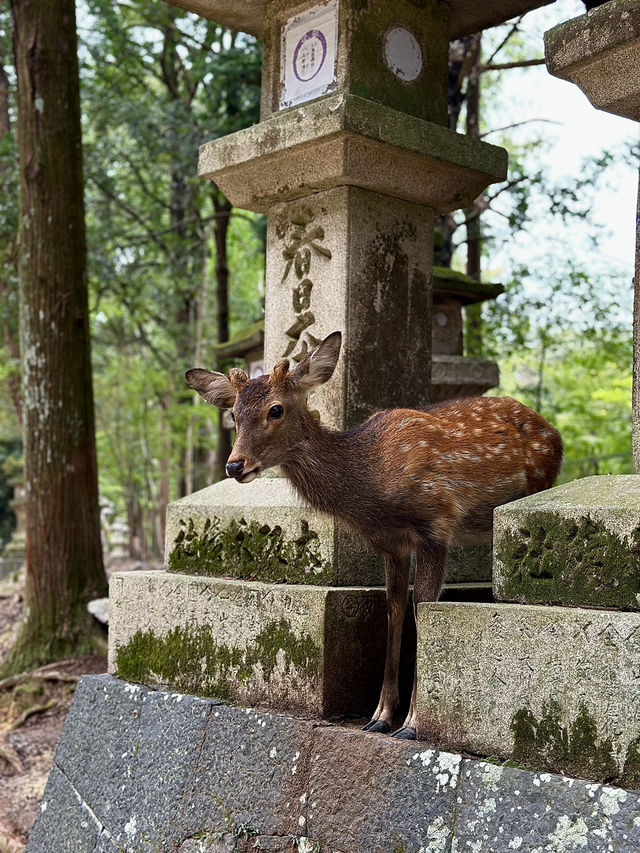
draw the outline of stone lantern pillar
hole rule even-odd
[[[343,349],[333,378],[310,399],[326,425],[338,429],[353,427],[379,408],[426,405],[430,400],[433,227],[435,215],[469,205],[485,186],[506,176],[506,152],[446,128],[448,45],[452,25],[450,4],[443,0],[387,2],[270,0],[264,4],[264,54],[261,122],[256,126],[204,144],[199,156],[199,176],[214,181],[235,206],[268,214],[265,328],[265,370],[285,356],[295,363],[334,329],[343,332]],[[170,505],[167,516],[166,573],[114,577],[111,582],[110,671],[153,685],[168,683],[187,692],[211,691],[244,702],[320,714],[369,711],[379,686],[384,656],[385,609],[381,561],[341,524],[302,505],[284,478],[268,475],[247,485],[224,481]],[[160,647],[167,639],[203,651],[188,673],[149,671],[148,656],[134,656],[141,643]]]

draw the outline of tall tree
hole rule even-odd
[[[18,81],[18,132],[21,212],[19,263],[23,406],[27,496],[26,619],[5,669],[13,671],[93,649],[92,619],[85,608],[89,599],[107,594],[100,536],[88,311],[79,87],[74,0],[12,0],[14,49]]]

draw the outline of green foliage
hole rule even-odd
[[[186,453],[195,454],[206,478],[207,456],[216,444],[208,407],[195,406],[182,374],[197,362],[216,367],[210,346],[217,341],[217,269],[230,266],[231,328],[239,328],[261,316],[263,280],[262,218],[232,210],[226,241],[228,258],[217,257],[214,247],[221,197],[216,187],[197,178],[197,147],[209,138],[231,133],[258,120],[261,53],[255,40],[164,4],[133,3],[118,7],[109,0],[88,0],[81,36],[87,217],[94,326],[94,354],[101,489],[127,517],[135,536],[146,541],[140,557],[149,549],[161,553],[163,504],[185,492]]]

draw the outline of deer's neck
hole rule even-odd
[[[312,418],[304,422],[295,453],[281,464],[282,471],[302,497],[315,508],[336,515],[347,517],[351,514],[352,505],[357,506],[358,496],[363,490],[363,479],[367,477],[362,463],[367,457],[360,447],[361,440],[357,434],[330,431],[324,428]]]

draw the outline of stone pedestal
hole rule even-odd
[[[640,686],[637,675],[640,656],[640,615],[578,608],[443,603],[418,606],[418,737],[469,753],[513,759],[518,765],[599,780],[624,779],[637,773],[640,759]]]
[[[640,611],[640,478],[636,475],[584,478],[514,502],[497,509],[494,516],[494,593],[497,600],[519,602],[525,604],[549,604],[573,607],[605,607]]]
[[[463,321],[462,310],[465,306],[496,298],[505,290],[500,284],[479,283],[468,276],[446,268],[433,267],[432,346],[431,402],[474,396],[479,396],[499,384],[499,369],[495,362],[486,359],[463,356]]]
[[[21,477],[12,479],[8,484],[14,489],[14,496],[8,504],[14,512],[16,517],[16,527],[10,539],[4,547],[0,560],[0,577],[21,569],[24,564],[26,553],[26,496],[24,479]]]
[[[384,666],[385,636],[380,627],[387,620],[384,589],[309,587],[178,575],[164,572],[114,573],[110,585],[111,613],[109,637],[109,671],[127,679],[154,687],[227,699],[238,703],[275,708],[317,717],[351,713],[365,716],[376,701]]]

